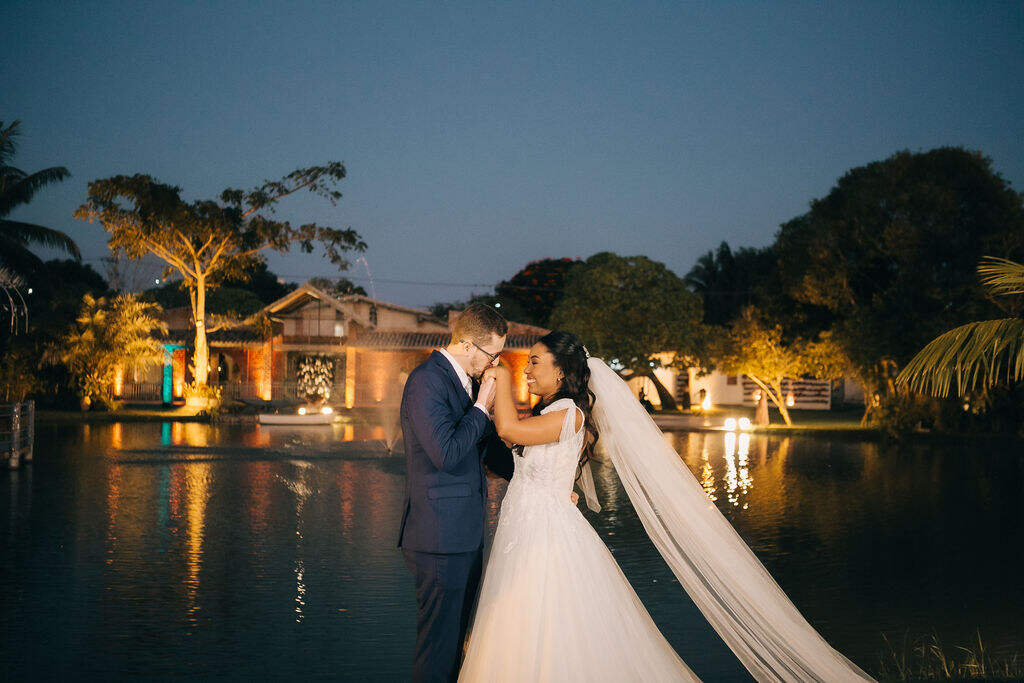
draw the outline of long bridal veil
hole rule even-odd
[[[589,358],[590,386],[596,397],[593,415],[600,433],[598,449],[610,461],[652,541],[694,603],[757,681],[869,681],[874,679],[833,648],[806,621],[746,544],[708,497],[676,452],[668,445],[656,424],[634,397],[627,384],[599,358]],[[589,508],[599,510],[591,471],[586,466],[580,483]]]

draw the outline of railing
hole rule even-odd
[[[161,401],[163,397],[163,387],[162,383],[156,382],[125,382],[120,389],[120,395],[114,396],[115,399],[121,401]]]
[[[0,404],[0,460],[6,461],[8,468],[15,469],[23,462],[30,462],[33,456],[34,438],[34,401],[30,400],[21,403],[9,404]]]

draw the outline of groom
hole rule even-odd
[[[478,379],[486,368],[497,364],[507,336],[507,323],[492,307],[474,303],[457,316],[448,347],[435,352],[411,373],[405,386],[400,413],[406,456],[405,498],[398,545],[414,578],[417,607],[417,636],[412,679],[417,682],[455,681],[464,642],[481,575],[487,491],[484,465],[507,480],[513,473],[512,454],[498,436],[489,418],[495,391],[493,379],[485,380],[474,400],[471,379]]]

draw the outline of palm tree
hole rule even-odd
[[[81,255],[75,242],[63,232],[34,224],[8,219],[9,214],[18,206],[28,204],[36,193],[44,186],[70,177],[69,171],[63,167],[51,167],[31,174],[9,165],[16,153],[16,138],[19,134],[20,121],[16,120],[5,128],[4,122],[0,120],[0,264],[17,273],[26,274],[42,266],[42,261],[29,250],[28,246],[33,245],[64,250],[80,261]]]
[[[897,384],[906,386],[913,391],[940,397],[947,397],[954,382],[957,395],[976,390],[985,390],[1001,382],[1017,382],[1024,378],[1024,319],[1017,317],[972,322],[944,333],[929,343],[909,362],[896,379]],[[977,269],[982,284],[992,296],[1024,296],[1024,265],[1009,260],[984,256]]]
[[[152,363],[159,363],[163,360],[164,348],[154,337],[154,332],[167,333],[167,326],[159,317],[161,310],[158,305],[141,301],[133,295],[123,294],[111,299],[84,294],[77,323],[44,353],[44,361],[51,364],[63,364],[69,372],[72,388],[77,390],[84,411],[95,400],[103,401],[111,408],[117,407],[109,395],[116,373],[131,370],[139,371]]]
[[[10,314],[10,332],[16,332],[19,316],[23,317],[27,328],[27,306],[25,300],[19,290],[24,284],[21,278],[0,266],[0,292],[6,300],[0,297],[0,310]]]

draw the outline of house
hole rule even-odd
[[[439,319],[428,312],[356,294],[336,296],[307,283],[262,309],[261,314],[269,323],[268,329],[258,330],[253,324],[213,330],[207,336],[210,353],[208,384],[220,388],[223,399],[300,400],[323,397],[331,404],[348,408],[399,404],[407,375],[435,349],[445,346],[450,338],[450,322]],[[123,377],[116,378],[113,389],[117,398],[172,403],[183,398],[184,387],[193,380],[188,366],[192,361],[194,334],[188,309],[174,309],[164,312],[170,331],[164,339],[165,363],[129,381]],[[522,404],[531,402],[522,374],[529,348],[548,330],[511,321],[503,358],[512,369],[517,398]]]
[[[658,380],[673,396],[678,404],[697,406],[706,398],[709,405],[736,405],[755,406],[759,388],[748,376],[729,375],[716,371],[701,375],[699,368],[690,367],[683,372],[671,366],[674,356],[671,352],[655,355],[652,372]],[[830,381],[811,378],[783,378],[783,398],[791,408],[813,410],[830,410],[834,404],[863,402],[863,394],[857,384],[849,380]],[[628,382],[635,395],[647,397],[657,408],[662,404],[652,381],[646,377],[632,377]]]

